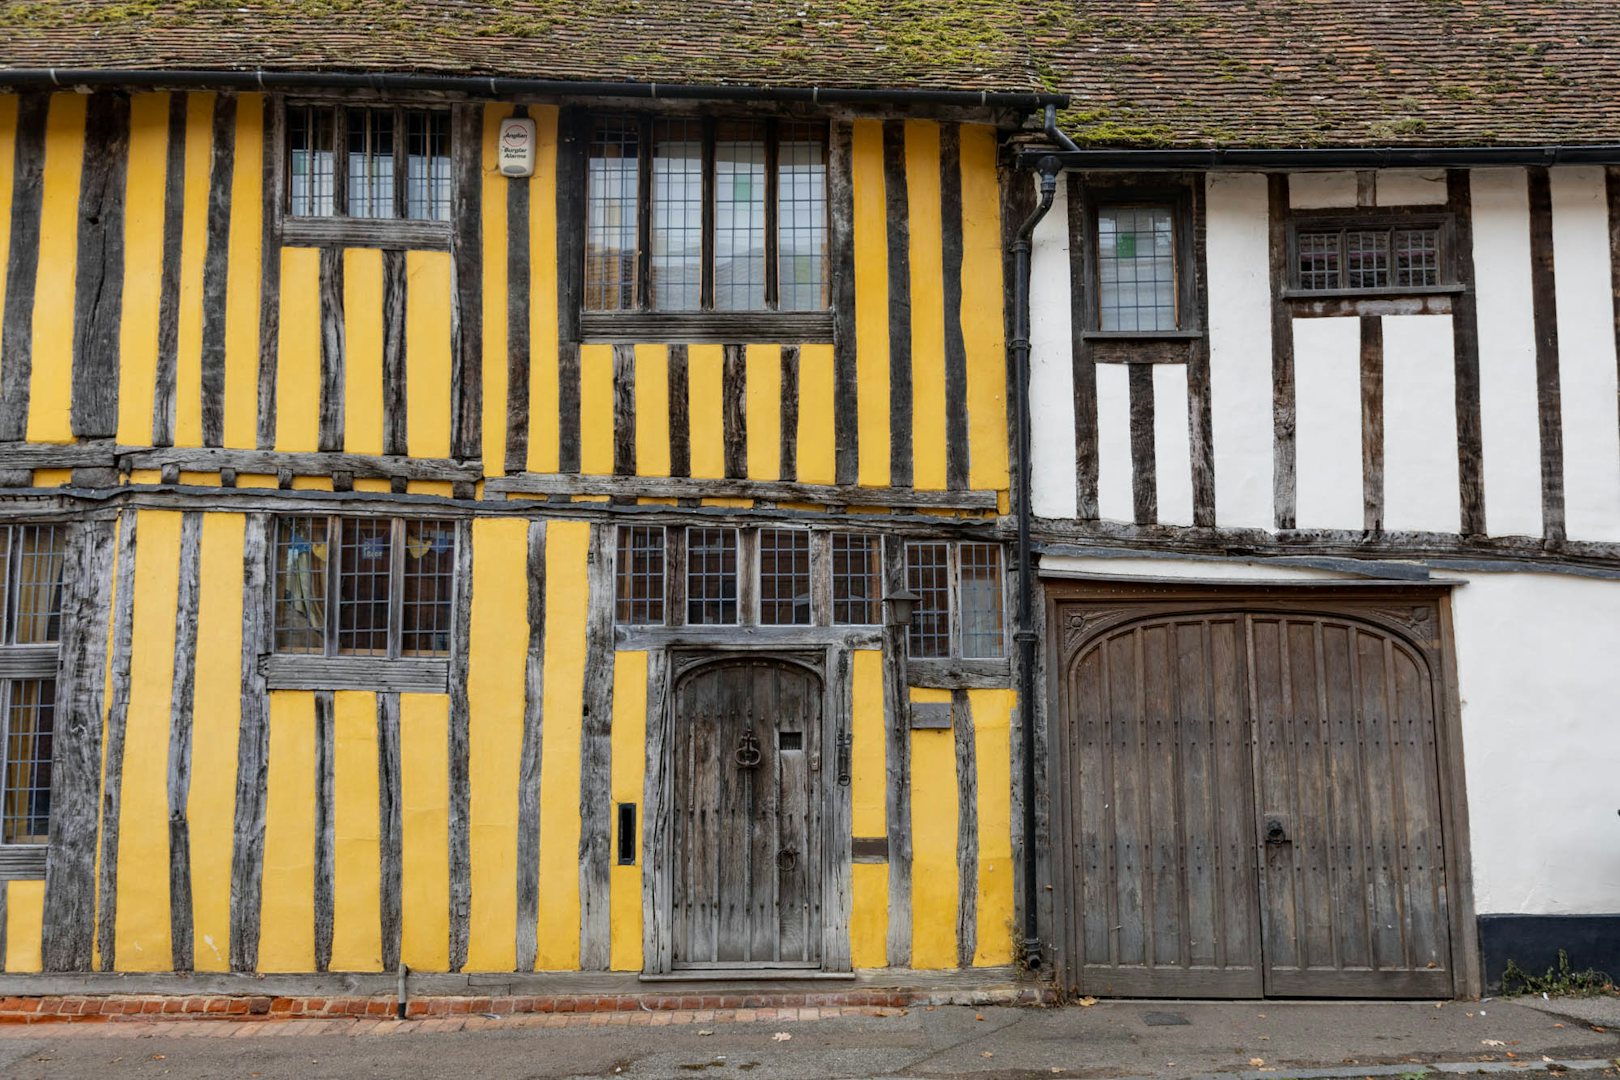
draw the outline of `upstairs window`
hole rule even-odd
[[[1203,256],[1198,206],[1203,179],[1192,175],[1069,174],[1071,257],[1079,263],[1081,296],[1078,327],[1085,339],[1108,341],[1091,347],[1094,361],[1139,362],[1153,352],[1160,362],[1174,362],[1166,349],[1202,335],[1201,267]]]
[[[915,541],[905,544],[907,587],[917,596],[908,633],[910,656],[917,658],[1001,658],[1005,654],[1001,549],[997,544],[978,542]]]
[[[1121,206],[1100,206],[1097,216],[1097,309],[1099,328],[1106,332],[1141,332],[1172,331],[1180,329],[1174,208],[1166,205]]]
[[[612,116],[592,120],[585,172],[585,238],[583,308],[588,312],[819,312],[828,307],[827,137],[825,125],[777,120],[730,120]]]
[[[1301,222],[1295,226],[1292,249],[1292,289],[1301,293],[1364,291],[1399,293],[1441,288],[1452,284],[1446,261],[1445,227],[1442,222],[1322,224]]]
[[[293,218],[348,218],[448,221],[452,210],[451,119],[448,109],[295,105],[287,109],[288,211]]]

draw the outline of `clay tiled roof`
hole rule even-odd
[[[18,0],[0,3],[0,68],[270,69],[496,75],[525,78],[878,88],[1059,91],[1073,96],[1063,124],[1080,142],[1101,145],[1336,146],[1620,142],[1620,4],[1613,0],[1071,0],[1067,3],[990,0]]]

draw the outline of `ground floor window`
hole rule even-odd
[[[61,625],[67,529],[54,523],[0,526],[0,662],[11,677],[0,679],[0,814],[0,845],[45,845],[49,837],[56,682]]]

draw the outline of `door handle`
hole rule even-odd
[[[1271,818],[1266,821],[1264,840],[1267,845],[1282,845],[1290,842],[1285,827],[1279,819]]]

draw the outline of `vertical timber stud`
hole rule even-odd
[[[262,450],[274,450],[276,426],[276,385],[279,343],[280,285],[281,254],[280,247],[280,222],[284,204],[282,197],[284,174],[282,168],[284,148],[283,132],[284,116],[280,96],[264,95],[264,108],[262,172],[262,213],[259,330],[258,412],[256,446]]]
[[[314,929],[315,970],[320,973],[329,971],[333,945],[335,845],[334,736],[334,696],[332,691],[317,691],[314,696],[315,750],[315,796],[314,819],[315,824]]]
[[[450,893],[449,932],[449,968],[459,973],[467,962],[470,927],[470,795],[468,653],[470,633],[474,557],[471,520],[456,522],[455,580],[449,696],[448,760],[450,804],[448,822]]]
[[[526,470],[528,457],[530,387],[530,298],[531,278],[530,255],[530,180],[515,178],[507,180],[507,332],[508,356],[507,441],[505,452],[505,472],[520,473]],[[519,103],[512,114],[516,118],[528,117],[528,107]],[[562,222],[564,229],[577,228],[580,222]]]
[[[585,160],[589,118],[576,111],[566,110],[560,114],[557,159],[556,205],[558,277],[558,403],[559,473],[579,473],[580,465],[581,372],[580,368],[579,317],[582,302],[584,262],[583,241],[585,214]]]
[[[1199,177],[1191,186],[1193,213],[1193,242],[1196,308],[1205,330],[1190,345],[1187,367],[1190,447],[1193,496],[1193,519],[1195,527],[1212,528],[1216,525],[1215,469],[1210,371],[1209,320],[1206,192],[1203,178]]]
[[[537,935],[540,906],[539,877],[543,744],[543,706],[546,611],[546,521],[537,519],[528,524],[526,569],[528,588],[527,617],[529,636],[525,665],[524,712],[520,751],[518,800],[516,968],[520,971],[533,971],[537,957]]]
[[[613,474],[621,476],[635,476],[637,471],[636,448],[636,403],[635,390],[636,368],[634,345],[620,343],[612,346],[613,368]]]
[[[779,426],[779,459],[780,479],[788,483],[797,479],[797,456],[799,404],[798,400],[800,356],[799,346],[795,344],[782,345],[781,356],[781,402]]]
[[[136,550],[137,511],[124,510],[119,524],[113,619],[113,635],[101,797],[101,842],[99,865],[97,928],[101,971],[115,970],[115,939],[119,829],[121,813],[121,782],[131,685],[131,662],[133,643],[133,580]]]
[[[668,849],[672,830],[672,713],[667,704],[670,662],[668,649],[656,649],[649,654],[646,717],[646,756],[644,777],[642,838],[643,966],[647,972],[668,972],[672,965],[672,875]]]
[[[610,911],[611,809],[611,723],[614,665],[613,653],[614,583],[614,527],[609,524],[591,524],[587,566],[587,613],[581,749],[579,872],[581,908],[580,963],[584,971],[600,971],[609,969],[611,937]]]
[[[81,438],[102,438],[116,435],[119,375],[121,310],[124,270],[124,205],[130,130],[130,102],[126,94],[111,92],[92,95],[88,103],[79,212],[71,417],[72,434]]]
[[[1486,532],[1486,505],[1484,488],[1478,327],[1471,208],[1470,176],[1466,169],[1447,170],[1447,208],[1453,223],[1455,246],[1454,264],[1461,291],[1453,299],[1454,386],[1459,466],[1461,531],[1466,536],[1480,536]]]
[[[91,966],[95,933],[96,855],[96,815],[102,755],[102,709],[107,638],[107,614],[113,578],[114,522],[108,518],[84,521],[74,529],[64,610],[66,630],[60,652],[49,831],[50,848],[46,871],[42,965],[45,971],[88,971]]]
[[[727,479],[747,478],[746,370],[745,345],[723,345],[722,392],[722,423],[724,472]]]
[[[408,371],[407,338],[408,287],[406,251],[385,249],[382,253],[383,273],[383,454],[404,456],[408,453]]]
[[[379,846],[380,864],[379,899],[381,962],[384,972],[398,969],[402,932],[402,895],[403,827],[401,774],[400,701],[398,692],[384,692],[377,695],[379,794]]]
[[[1609,231],[1609,245],[1611,261],[1611,284],[1613,299],[1613,320],[1617,357],[1620,357],[1620,166],[1611,165],[1606,168],[1606,195]]]
[[[45,129],[51,96],[45,92],[20,95],[16,129],[9,247],[7,259],[3,327],[0,331],[0,352],[5,360],[0,366],[0,441],[19,441],[26,433],[32,359],[32,325],[38,263],[42,205]]]
[[[454,303],[452,314],[452,383],[454,390],[451,443],[454,458],[473,459],[481,455],[482,367],[482,155],[483,105],[463,102],[453,107],[453,151],[455,179],[452,200],[453,253],[452,264]]]
[[[344,301],[344,251],[337,248],[322,248],[319,253],[320,393],[319,400],[318,449],[324,452],[339,452],[344,449],[345,427],[345,324]]]
[[[689,477],[690,471],[689,381],[688,347],[683,344],[671,344],[668,353],[669,439],[670,443],[670,476],[675,477]]]
[[[966,347],[962,323],[963,216],[960,153],[960,124],[941,124],[941,201],[944,331],[944,361],[946,428],[946,487],[951,490],[965,490],[969,485],[969,447]]]
[[[193,737],[202,519],[201,512],[189,511],[182,515],[178,586],[175,620],[175,652],[171,692],[170,731],[167,783],[168,806],[170,914],[172,967],[177,971],[191,971],[194,959],[192,886],[188,808]]]
[[[1384,366],[1383,325],[1381,316],[1372,315],[1360,317],[1360,356],[1363,484],[1364,488],[1364,530],[1370,534],[1382,533],[1384,514],[1384,421],[1383,400]]]
[[[907,489],[913,485],[913,403],[911,341],[909,196],[906,181],[905,120],[892,119],[883,121],[882,146],[887,242],[887,289],[890,366],[889,377],[890,407],[890,487]]]
[[[828,649],[830,723],[825,724],[831,743],[824,743],[823,761],[835,763],[833,770],[823,769],[823,777],[832,776],[832,782],[822,780],[828,825],[823,832],[830,842],[824,843],[823,934],[823,962],[827,971],[847,972],[853,968],[850,929],[853,911],[852,872],[853,800],[851,786],[843,769],[843,740],[852,734],[852,653],[848,648],[834,647]]]
[[[1532,305],[1535,340],[1540,442],[1543,536],[1549,546],[1561,546],[1566,539],[1564,474],[1559,347],[1550,178],[1546,167],[1528,168]]]
[[[1154,440],[1155,412],[1153,365],[1130,363],[1127,367],[1128,379],[1129,423],[1131,449],[1134,522],[1139,525],[1155,524],[1158,516],[1155,444]]]
[[[188,94],[172,91],[170,98],[163,218],[162,260],[160,280],[159,330],[153,406],[152,443],[160,447],[172,445],[175,425],[181,264],[185,190],[185,162]]]
[[[201,367],[201,387],[202,441],[205,447],[223,446],[225,401],[225,343],[231,207],[230,196],[234,172],[234,148],[238,99],[235,94],[218,95],[212,118],[212,152],[206,223],[206,243],[204,256]]]
[[[1289,178],[1285,173],[1268,174],[1269,244],[1274,432],[1274,519],[1277,530],[1293,530],[1296,522],[1296,407],[1292,313],[1282,296],[1287,279],[1287,219],[1289,203]]]
[[[973,966],[977,945],[978,848],[977,779],[974,725],[966,689],[954,689],[952,693],[952,726],[955,744],[959,810],[957,855],[959,888],[956,937],[958,966],[965,969]]]
[[[890,967],[909,967],[911,958],[912,876],[909,697],[906,654],[908,644],[906,627],[898,625],[889,611],[885,610],[883,653],[887,831],[889,860],[889,911],[887,941],[887,960]],[[906,582],[903,543],[895,537],[884,543],[884,594],[890,596],[903,590]]]
[[[258,660],[272,648],[270,553],[272,519],[265,513],[248,514],[245,525],[241,700],[230,901],[230,964],[232,971],[249,972],[257,970],[259,942],[269,750],[269,690]],[[119,609],[118,618],[120,633],[127,624],[127,616]],[[120,551],[120,582],[126,556]],[[133,571],[133,543],[128,562]],[[124,682],[128,682],[126,650]],[[106,853],[102,870],[106,873]]]
[[[1086,190],[1078,173],[1067,176],[1067,214],[1068,218],[1072,377],[1074,389],[1077,518],[1089,521],[1098,519],[1098,421],[1095,359],[1085,333],[1091,301],[1089,288],[1091,251],[1088,239],[1089,204]]]
[[[852,159],[853,126],[848,119],[833,122],[829,157],[828,184],[832,265],[832,307],[834,318],[834,402],[835,482],[843,486],[857,483],[859,465],[855,312]]]

